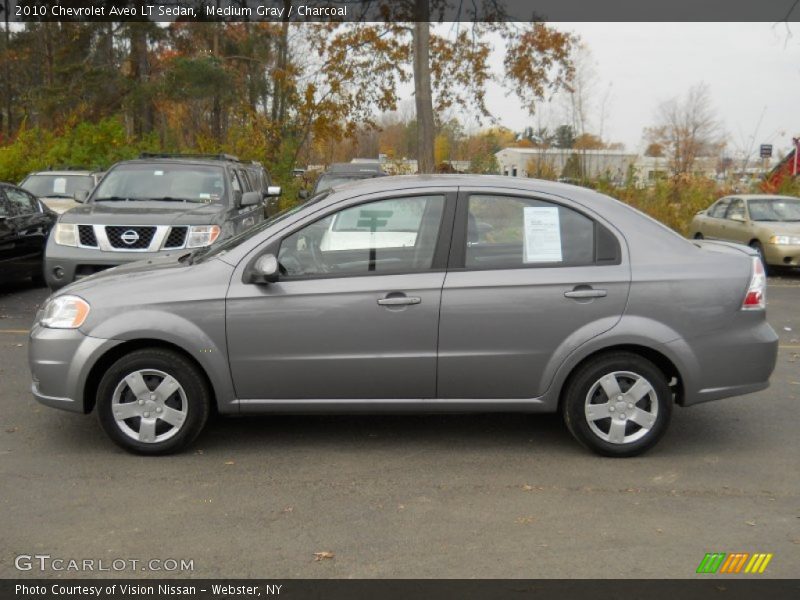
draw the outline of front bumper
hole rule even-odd
[[[31,390],[36,400],[45,405],[73,412],[82,413],[88,412],[91,404],[84,402],[84,392],[87,380],[92,367],[105,352],[122,342],[118,340],[111,340],[91,337],[84,334],[79,330],[67,329],[52,329],[43,327],[37,323],[31,329],[29,343],[29,364],[32,375],[32,383]]]
[[[786,245],[766,244],[764,247],[764,253],[767,264],[773,266],[797,267],[800,266],[800,245]]]
[[[172,249],[156,252],[107,252],[97,249],[66,246],[57,245],[51,239],[48,243],[44,265],[44,274],[47,285],[53,290],[63,287],[79,279],[116,266],[137,261],[159,258],[177,251]]]

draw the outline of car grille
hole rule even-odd
[[[79,225],[78,228],[79,242],[81,246],[88,247],[97,247],[98,245],[97,239],[95,235],[93,225]]]
[[[168,235],[164,244],[164,248],[180,248],[184,246],[187,234],[187,227],[172,227]]]
[[[106,233],[110,246],[116,249],[143,250],[148,248],[152,241],[156,231],[156,227],[134,226],[106,226]]]

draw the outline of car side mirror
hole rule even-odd
[[[306,190],[300,190],[298,194],[298,196],[301,200],[305,200],[309,198],[309,192]]]
[[[90,192],[87,190],[76,190],[73,194],[73,198],[76,202],[80,203],[84,203],[88,197]]]
[[[260,284],[272,283],[278,281],[279,275],[279,264],[277,258],[274,254],[268,253],[259,257],[253,264],[248,278],[249,283]]]
[[[252,191],[248,192],[244,192],[241,197],[239,204],[241,206],[251,206],[259,204],[263,200],[262,196],[257,192]]]
[[[267,187],[267,193],[266,195],[270,197],[280,196],[282,192],[282,190],[280,186],[273,186],[271,185]]]

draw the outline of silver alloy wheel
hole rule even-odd
[[[139,442],[150,443],[162,442],[176,435],[182,427],[187,417],[188,402],[182,386],[170,375],[162,371],[150,369],[131,372],[117,385],[113,393],[111,407],[113,416],[119,429],[129,437]]]
[[[652,384],[642,376],[629,371],[616,371],[605,375],[593,384],[586,396],[584,409],[587,422],[592,432],[604,441],[615,444],[626,444],[634,442],[645,436],[655,424],[658,414],[658,398]]]

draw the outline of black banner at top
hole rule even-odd
[[[214,21],[371,22],[400,21],[464,22],[483,21],[490,22],[571,21],[594,22],[795,22],[800,20],[800,3],[796,0],[140,0],[0,0],[3,19],[12,22],[49,21],[176,21],[193,22]]]

